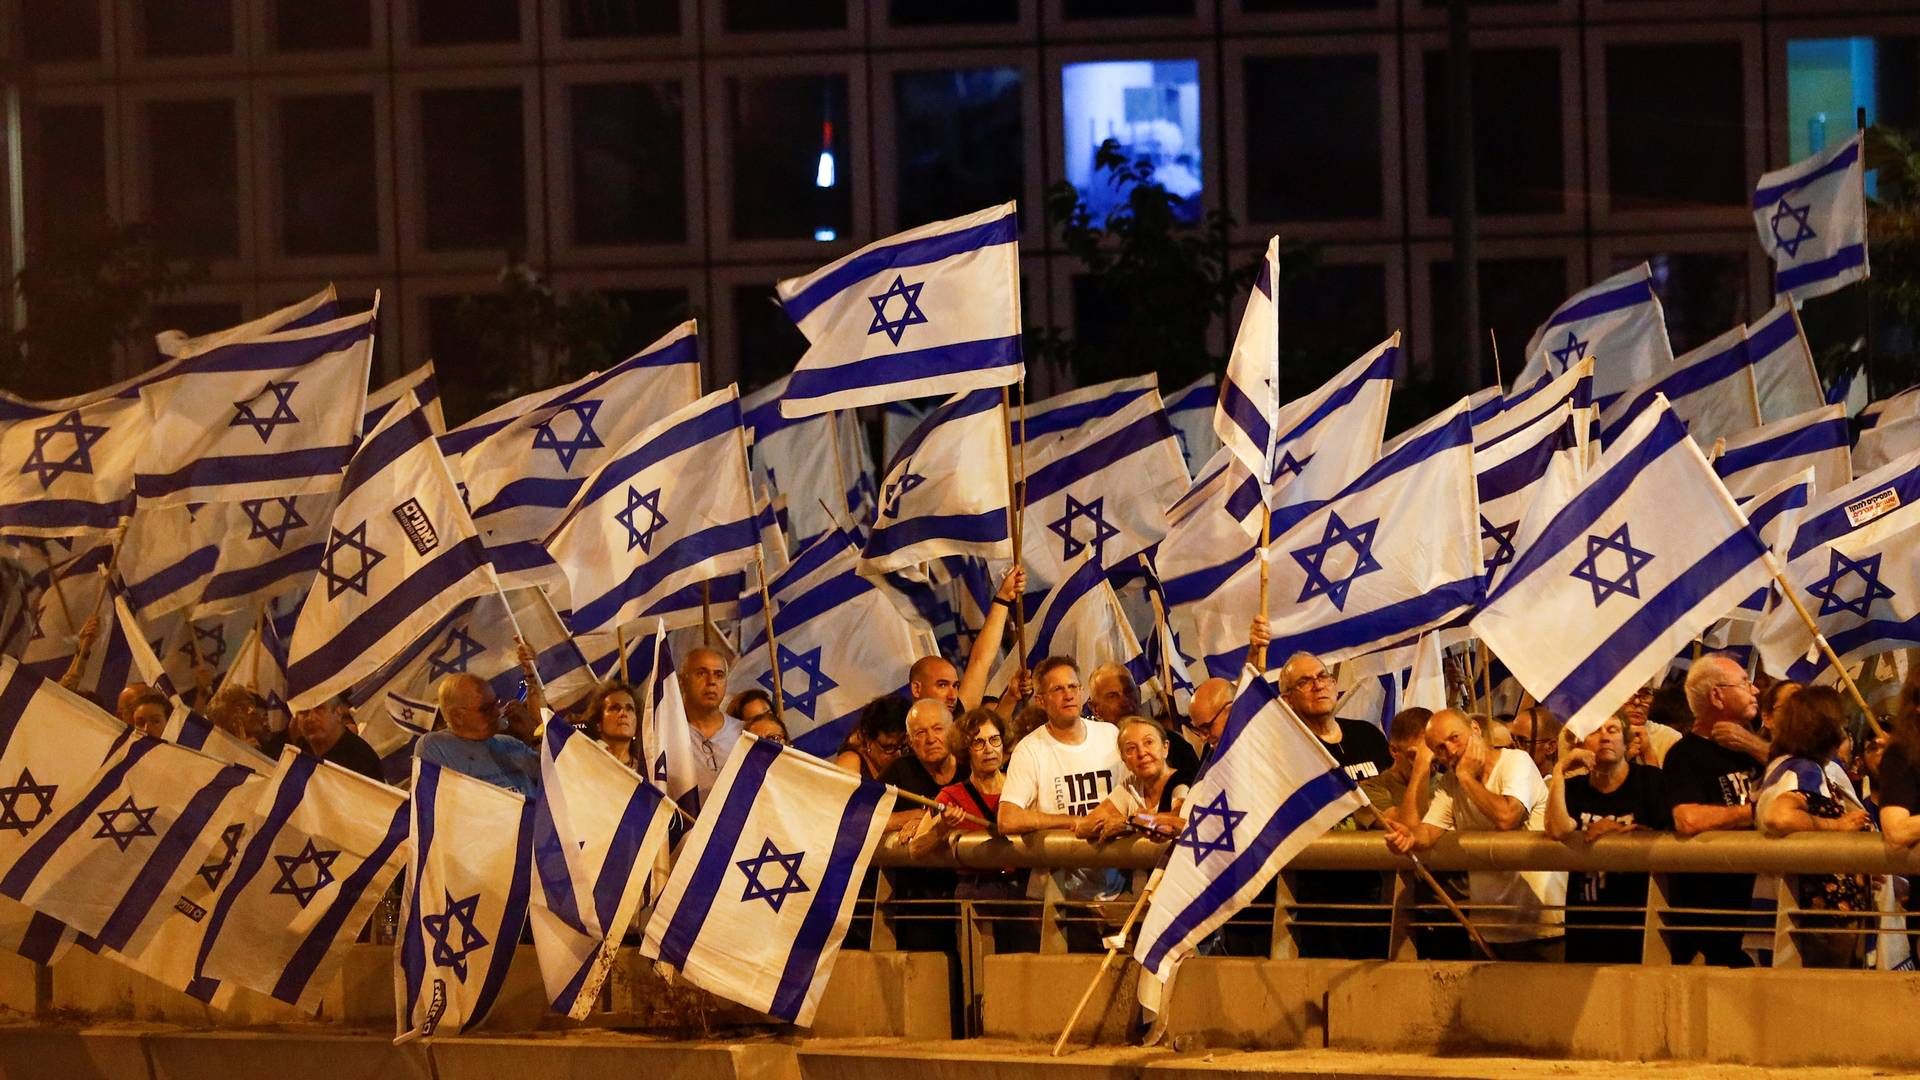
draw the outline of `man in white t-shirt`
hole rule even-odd
[[[1113,789],[1125,770],[1117,749],[1118,733],[1113,724],[1082,718],[1085,699],[1075,662],[1065,657],[1050,657],[1035,667],[1035,683],[1048,724],[1024,736],[1014,748],[996,814],[1001,833],[1013,835],[1053,828],[1072,829],[1079,835],[1091,836],[1096,826],[1087,819]],[[1055,871],[1055,879],[1069,899],[1102,900],[1116,898],[1125,888],[1125,878],[1115,870],[1083,869]]]
[[[1451,830],[1544,831],[1548,789],[1531,756],[1516,749],[1491,749],[1465,714],[1448,708],[1435,713],[1427,725],[1401,805],[1400,820],[1420,822],[1410,827],[1388,819],[1387,846],[1398,855],[1431,849],[1444,833]],[[1500,959],[1560,962],[1564,959],[1563,912],[1566,889],[1566,873],[1540,871],[1476,871],[1469,874],[1470,903],[1481,907],[1475,924]],[[1431,803],[1423,817],[1417,810],[1437,759],[1447,770],[1435,783]]]

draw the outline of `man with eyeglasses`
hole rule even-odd
[[[1204,746],[1200,756],[1200,769],[1204,769],[1224,735],[1234,698],[1235,684],[1223,678],[1215,677],[1206,680],[1196,687],[1190,700],[1186,721],[1189,729],[1201,738]]]
[[[1085,700],[1076,663],[1069,658],[1057,656],[1044,659],[1035,669],[1035,683],[1048,723],[1024,736],[1014,747],[997,811],[999,830],[1007,836],[1053,828],[1072,829],[1086,837],[1093,835],[1088,816],[1101,805],[1125,770],[1118,751],[1118,730],[1113,724],[1082,718]],[[1118,871],[1078,868],[1053,872],[1064,894],[1070,899],[1103,900],[1116,898],[1125,888],[1125,878]]]
[[[680,680],[685,711],[693,745],[693,764],[699,801],[704,805],[706,798],[744,729],[743,722],[724,713],[728,667],[725,657],[713,648],[698,647],[689,651],[677,673]]]
[[[1722,654],[1711,654],[1693,662],[1685,680],[1685,693],[1695,723],[1666,753],[1663,769],[1674,832],[1685,837],[1712,830],[1754,828],[1753,806],[1762,767],[1770,751],[1761,743],[1757,750],[1729,748],[1714,740],[1716,726],[1727,725],[1747,730],[1758,713],[1759,696],[1741,664]],[[1753,875],[1673,874],[1668,883],[1673,907],[1742,910],[1749,908],[1754,886]],[[1674,931],[1668,936],[1673,964],[1687,964],[1698,954],[1708,963],[1737,967],[1752,965],[1741,947],[1741,929],[1726,931]],[[1739,915],[1690,915],[1675,913],[1666,918],[1670,925],[1708,924],[1739,925]]]
[[[416,757],[530,797],[538,791],[540,777],[536,713],[524,702],[513,702],[504,709],[505,729],[502,733],[502,703],[486,680],[469,673],[454,673],[443,678],[437,687],[437,702],[445,727],[422,736],[413,748]]]
[[[1559,753],[1559,737],[1562,725],[1558,717],[1543,707],[1535,705],[1518,711],[1508,725],[1514,748],[1528,754],[1544,777],[1551,774]]]
[[[933,800],[945,786],[968,780],[970,771],[965,760],[953,752],[953,717],[947,704],[937,696],[916,700],[907,712],[906,730],[909,753],[896,760],[881,777],[883,782]],[[925,901],[951,900],[959,883],[956,872],[949,870],[904,869],[888,871],[896,899],[920,902],[903,905],[894,924],[897,945],[905,951],[944,951],[953,955],[952,973],[958,973],[956,910],[949,904],[930,904]],[[926,811],[918,805],[909,805],[891,815],[886,830],[890,835],[916,825]]]

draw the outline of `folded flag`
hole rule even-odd
[[[645,931],[642,953],[695,985],[787,1022],[809,1027],[849,923],[863,874],[895,803],[891,788],[840,770],[817,757],[743,734],[711,792],[708,806],[690,834]]]
[[[1513,386],[1530,388],[1543,377],[1557,376],[1582,358],[1596,357],[1594,391],[1602,404],[1672,366],[1673,356],[1665,326],[1663,309],[1653,287],[1651,268],[1644,262],[1577,293],[1555,310],[1533,335],[1527,346],[1527,363]]]
[[[1614,439],[1630,420],[1649,407],[1657,396],[1664,396],[1675,415],[1685,422],[1693,436],[1704,447],[1711,447],[1716,439],[1730,437],[1760,425],[1761,413],[1751,356],[1743,327],[1738,326],[1676,359],[1670,367],[1637,384],[1613,400],[1602,412],[1603,439]]]
[[[1729,437],[1712,466],[1730,492],[1737,497],[1749,496],[1772,487],[1811,467],[1815,472],[1815,492],[1830,492],[1850,482],[1853,477],[1848,424],[1843,404],[1821,407]]]
[[[1046,450],[1052,443],[1087,425],[1111,416],[1150,392],[1158,393],[1157,375],[1149,374],[1077,388],[1027,405],[1013,417],[1009,431],[1009,443],[1017,448],[1024,445],[1029,455]]]
[[[1012,557],[1008,515],[1008,479],[1005,435],[1007,416],[1000,391],[985,388],[954,396],[932,411],[901,447],[886,472],[875,517],[864,548],[862,571],[869,574],[886,573],[951,555],[968,555],[995,560]]]
[[[1853,468],[1862,473],[1871,472],[1920,448],[1920,420],[1902,419],[1879,423],[1860,432],[1853,449]]]
[[[1796,309],[1790,301],[1782,300],[1759,319],[1747,325],[1747,342],[1763,418],[1768,422],[1778,421],[1826,405],[1823,388]]]
[[[781,281],[775,286],[782,308],[811,344],[794,371],[779,405],[784,416],[795,417],[904,399],[1007,386],[1024,378],[1021,339],[1017,213],[1010,202],[968,215],[921,226],[874,242],[807,275]]]
[[[325,492],[337,486],[360,437],[378,306],[378,297],[372,310],[328,323],[241,339],[192,356],[168,378],[140,388],[151,432],[135,468],[134,489],[142,503],[169,505]]]
[[[838,411],[791,419],[780,415],[779,402],[789,379],[784,377],[742,398],[743,419],[752,436],[750,456],[756,468],[756,477],[764,477],[784,504],[786,533],[798,547],[838,526],[837,516],[845,505],[848,467],[844,448],[839,441],[843,430]]]
[[[1869,276],[1864,183],[1864,132],[1842,143],[1787,167],[1761,175],[1751,199],[1761,247],[1771,255],[1776,267],[1774,292],[1798,302],[1830,293]]]
[[[1278,325],[1279,242],[1277,237],[1270,238],[1231,349],[1213,417],[1213,430],[1222,447],[1233,455],[1255,482],[1259,496],[1266,497],[1277,459],[1277,441],[1282,403],[1279,370]]]
[[[541,786],[535,801],[533,844],[534,887],[528,917],[552,1011],[581,1020],[594,1004],[613,961],[615,949],[640,908],[645,881],[668,837],[668,826],[676,814],[661,790],[617,761],[605,748],[564,721],[549,722],[541,745]]]
[[[1048,656],[1060,655],[1074,658],[1088,677],[1099,664],[1118,663],[1132,671],[1144,666],[1144,650],[1128,622],[1125,613],[1102,565],[1083,551],[1070,560],[1061,579],[1027,615],[1027,654],[1018,664],[1012,656],[1004,659],[989,683],[995,689],[1004,688],[1017,665],[1031,671]]]
[[[1212,419],[1219,397],[1219,387],[1217,377],[1210,372],[1166,398],[1167,413],[1176,431],[1190,475],[1197,475],[1222,446],[1212,427]]]
[[[680,681],[676,673],[664,621],[655,620],[653,631],[635,650],[636,657],[645,659],[645,669],[632,671],[633,684],[643,689],[642,745],[648,750],[650,779],[672,801],[691,816],[700,809],[699,776],[693,757],[695,752],[687,720]]]
[[[163,357],[178,358],[196,355],[235,341],[334,321],[342,316],[335,286],[331,283],[311,296],[244,323],[204,334],[190,336],[179,330],[168,330],[157,333],[154,340],[157,352]]]
[[[405,920],[396,945],[396,1040],[466,1032],[483,1022],[498,996],[527,916],[533,843],[534,804],[515,793],[415,757],[411,789],[411,843]]]
[[[223,542],[228,542],[228,504],[194,504],[174,506],[139,506],[131,516],[116,567],[134,611],[149,620],[198,604],[219,563]]]
[[[1517,430],[1488,449],[1476,449],[1474,457],[1475,481],[1479,504],[1479,532],[1486,587],[1490,589],[1514,559],[1520,526],[1544,491],[1575,482],[1585,469],[1571,404],[1563,400],[1555,411],[1544,414],[1527,427]]]
[[[1581,739],[1709,626],[1769,580],[1768,552],[1677,418],[1660,398],[1622,431],[1568,503],[1559,509],[1538,535],[1519,545],[1513,565],[1469,625],[1512,670],[1517,680]]]

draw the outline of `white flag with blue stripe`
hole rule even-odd
[[[1367,803],[1350,778],[1265,679],[1248,678],[1238,687],[1225,732],[1206,770],[1187,792],[1185,826],[1169,855],[1164,873],[1149,904],[1133,954],[1147,971],[1164,981],[1172,979],[1180,962],[1231,916],[1246,906],[1300,850]]]
[[[1024,445],[1029,456],[1049,450],[1053,444],[1092,423],[1110,417],[1146,394],[1158,390],[1158,376],[1148,374],[1077,388],[1027,405],[1013,417],[1009,431],[1009,442],[1017,449]]]
[[[1379,459],[1393,380],[1399,357],[1399,332],[1369,351],[1311,394],[1288,403],[1281,409],[1266,488],[1268,506],[1280,517],[1285,510],[1313,504],[1333,496]],[[1260,487],[1244,482],[1228,497],[1227,508],[1251,537],[1261,534]],[[1275,523],[1275,534],[1284,527]]]
[[[348,689],[423,634],[463,600],[498,589],[475,527],[467,514],[423,411],[409,398],[389,412],[380,428],[366,436],[343,478],[317,577],[301,609],[290,647],[286,672],[292,710],[306,709]]]
[[[1809,467],[1815,471],[1815,492],[1829,492],[1849,483],[1853,477],[1849,428],[1843,404],[1825,406],[1759,427],[1729,438],[1712,464],[1728,490],[1738,498],[1757,494],[1793,477]]]
[[[198,603],[220,562],[223,544],[228,541],[228,504],[201,504],[177,506],[139,506],[131,516],[115,567],[134,611],[150,621]]]
[[[1513,386],[1530,388],[1544,376],[1557,376],[1582,358],[1597,358],[1594,374],[1597,399],[1604,405],[1636,384],[1672,367],[1673,356],[1665,325],[1663,309],[1654,290],[1651,269],[1645,262],[1579,292],[1556,309],[1534,333],[1527,346],[1527,363]]]
[[[1010,202],[962,217],[931,223],[880,240],[806,275],[781,281],[775,286],[783,309],[810,343],[780,400],[782,414],[795,417],[904,399],[1007,386],[1023,380],[1018,245],[1019,226],[1015,203]]]
[[[534,828],[534,803],[518,794],[415,757],[411,789],[411,853],[406,890],[407,908],[396,945],[396,1043],[410,1038],[463,1033],[482,1023],[500,994],[528,913]]]
[[[601,745],[562,719],[548,723],[541,747],[541,786],[534,803],[533,870],[535,881],[528,917],[552,1011],[581,1020],[593,1005],[612,964],[616,947],[640,908],[646,878],[668,837],[668,827],[675,814],[661,790],[621,764]]]
[[[348,946],[366,924],[405,864],[410,811],[405,793],[289,747],[284,749],[252,816],[252,826],[232,876],[214,905],[199,958],[204,979],[247,988],[309,1012],[316,1013]],[[189,990],[204,998],[205,985]]]
[[[1791,298],[1797,303],[1832,292],[1870,276],[1866,230],[1866,207],[1864,187],[1864,133],[1858,133],[1843,143],[1787,167],[1761,175],[1752,197],[1753,214],[1762,247],[1772,258],[1776,266],[1774,292]]]
[[[1017,664],[1030,671],[1049,656],[1061,655],[1073,658],[1085,673],[1104,663],[1118,663],[1134,671],[1143,665],[1144,649],[1134,633],[1103,566],[1084,551],[1069,562],[1059,583],[1046,593],[1027,615],[1027,656]],[[1009,655],[994,672],[989,686],[997,691],[1007,685],[1017,661]]]
[[[1900,647],[1920,645],[1920,565],[1914,558],[1920,523],[1920,451],[1897,460],[1838,489],[1822,492],[1802,513],[1783,574],[1843,663]],[[1829,666],[1824,654],[1814,651],[1813,636],[1790,605],[1782,604],[1755,626],[1753,638],[1768,671],[1796,681],[1808,681]]]
[[[1809,468],[1768,490],[1746,497],[1736,497],[1741,510],[1757,534],[1773,553],[1777,562],[1784,567],[1791,557],[1791,547],[1800,519],[1814,498],[1815,483],[1813,470]],[[1763,617],[1770,608],[1772,589],[1762,589],[1746,599],[1729,614],[1729,618],[1750,621]]]
[[[1231,677],[1240,670],[1241,659],[1228,656],[1237,641],[1243,641],[1251,608],[1236,610],[1235,604],[1247,602],[1240,570],[1252,564],[1258,543],[1226,509],[1230,496],[1253,479],[1231,452],[1222,447],[1185,492],[1168,510],[1169,532],[1153,551],[1152,560],[1161,587],[1169,622],[1189,653],[1202,659],[1207,674]],[[1210,657],[1221,655],[1226,670],[1213,670]],[[1231,586],[1232,593],[1220,595]]]
[[[663,896],[647,925],[641,951],[663,968],[708,991],[790,1023],[810,1027],[858,898],[860,881],[894,806],[894,794],[887,786],[845,772],[814,756],[745,734],[736,745],[674,867]]]
[[[1763,418],[1766,422],[1776,422],[1826,405],[1825,393],[1796,309],[1790,301],[1782,300],[1759,319],[1747,325],[1747,343]]]
[[[158,355],[170,358],[181,358],[199,354],[232,342],[334,321],[342,316],[335,286],[330,283],[323,289],[308,297],[238,325],[200,335],[190,336],[179,330],[165,330],[155,334],[154,341]],[[122,386],[129,389],[146,379],[137,377]]]
[[[1534,538],[1521,546],[1513,565],[1470,624],[1525,688],[1582,738],[1716,620],[1769,580],[1768,551],[1662,398],[1625,428],[1573,497]]]
[[[169,378],[142,386],[140,393],[151,426],[149,439],[137,462],[134,488],[140,502],[167,505],[315,493],[335,488],[360,438],[378,307],[377,296],[373,310],[331,322],[238,340],[190,357]]]
[[[1219,384],[1216,376],[1209,372],[1166,398],[1167,413],[1176,431],[1190,475],[1197,475],[1222,446],[1212,426],[1212,420],[1219,398]]]
[[[1701,446],[1711,447],[1717,439],[1730,437],[1761,425],[1762,420],[1756,381],[1744,326],[1737,326],[1676,359],[1671,367],[1629,389],[1602,410],[1603,440],[1615,439],[1628,423],[1662,395]]]
[[[783,417],[778,406],[789,380],[786,376],[742,398],[744,420],[753,437],[750,453],[758,476],[766,478],[784,509],[782,525],[796,549],[837,526],[850,510],[859,484],[856,474],[865,457],[864,432],[856,422],[850,432],[846,413],[839,411],[799,418]]]
[[[572,601],[568,622],[575,635],[609,630],[637,619],[686,611],[675,595],[702,582],[743,571],[757,550],[758,532],[750,488],[742,415],[736,388],[731,385],[677,410],[633,435],[584,484],[544,546],[567,575]]]
[[[112,529],[131,512],[136,460],[150,448],[151,422],[139,398],[110,397],[68,408],[48,408],[27,403],[0,401],[0,530],[15,536],[56,537]]]
[[[337,493],[329,491],[315,494],[259,497],[207,508],[201,512],[224,513],[226,519],[218,558],[194,608],[195,619],[254,609],[307,585],[325,554]]]
[[[389,409],[398,403],[409,392],[424,410],[430,427],[438,437],[447,434],[434,363],[430,358],[420,366],[379,388],[369,392],[366,399],[362,430],[369,431],[376,427]]]
[[[642,743],[648,756],[648,774],[653,783],[690,816],[700,810],[699,773],[694,761],[695,751],[685,711],[681,684],[676,672],[665,622],[656,619],[651,632],[633,651],[635,665],[630,672],[631,683],[643,692]]]
[[[1584,459],[1575,431],[1574,409],[1563,400],[1556,409],[1487,448],[1476,447],[1474,459],[1476,489],[1479,501],[1479,533],[1486,586],[1490,589],[1513,561],[1522,522],[1545,491],[1558,488],[1582,475]]]
[[[1476,451],[1486,451],[1564,404],[1572,408],[1576,434],[1584,451],[1590,439],[1597,439],[1598,408],[1594,404],[1592,375],[1595,359],[1587,356],[1575,362],[1558,376],[1545,376],[1528,388],[1507,396],[1500,412],[1492,416],[1473,420]]]
[[[1260,494],[1265,494],[1275,459],[1281,408],[1278,337],[1278,236],[1269,239],[1258,276],[1249,294],[1229,357],[1213,418],[1213,429],[1222,447],[1231,453],[1256,481]]]
[[[1862,474],[1873,471],[1920,448],[1920,420],[1902,419],[1879,423],[1860,432],[1853,449],[1853,467]]]
[[[956,395],[931,412],[890,463],[880,491],[878,510],[864,546],[862,573],[887,573],[950,555],[969,555],[990,559],[1012,558],[1009,526],[1006,439],[1007,414],[999,390],[985,389]]]

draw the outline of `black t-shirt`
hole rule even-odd
[[[941,789],[949,784],[961,783],[969,778],[970,772],[966,760],[956,757],[952,759],[957,766],[957,771],[947,784],[943,784],[930,774],[925,765],[915,756],[910,753],[896,760],[881,777],[881,781],[905,791],[931,799],[937,797]],[[909,806],[898,806],[898,810],[906,810]]]
[[[1662,768],[1631,764],[1624,782],[1615,791],[1603,793],[1595,789],[1586,775],[1567,778],[1565,790],[1568,812],[1582,829],[1600,819],[1658,830],[1670,829],[1671,819]],[[1568,900],[1569,904],[1638,905],[1645,900],[1645,874],[1574,873],[1569,880]]]
[[[1900,807],[1912,813],[1920,813],[1920,761],[1916,761],[1913,751],[1898,740],[1887,746],[1875,780],[1874,791],[1876,803],[1882,807]]]
[[[382,763],[379,756],[365,739],[353,731],[343,731],[340,737],[321,759],[372,779],[384,782]]]
[[[1762,766],[1748,755],[1721,746],[1690,731],[1670,748],[1662,761],[1669,812],[1680,805],[1739,806],[1752,804],[1757,791]],[[1670,878],[1673,905],[1680,907],[1743,909],[1750,908],[1754,876],[1737,874],[1675,874]]]
[[[1378,775],[1392,767],[1393,760],[1387,739],[1374,724],[1342,718],[1337,720],[1341,734],[1339,743],[1328,743],[1322,740],[1323,744],[1355,783]]]

